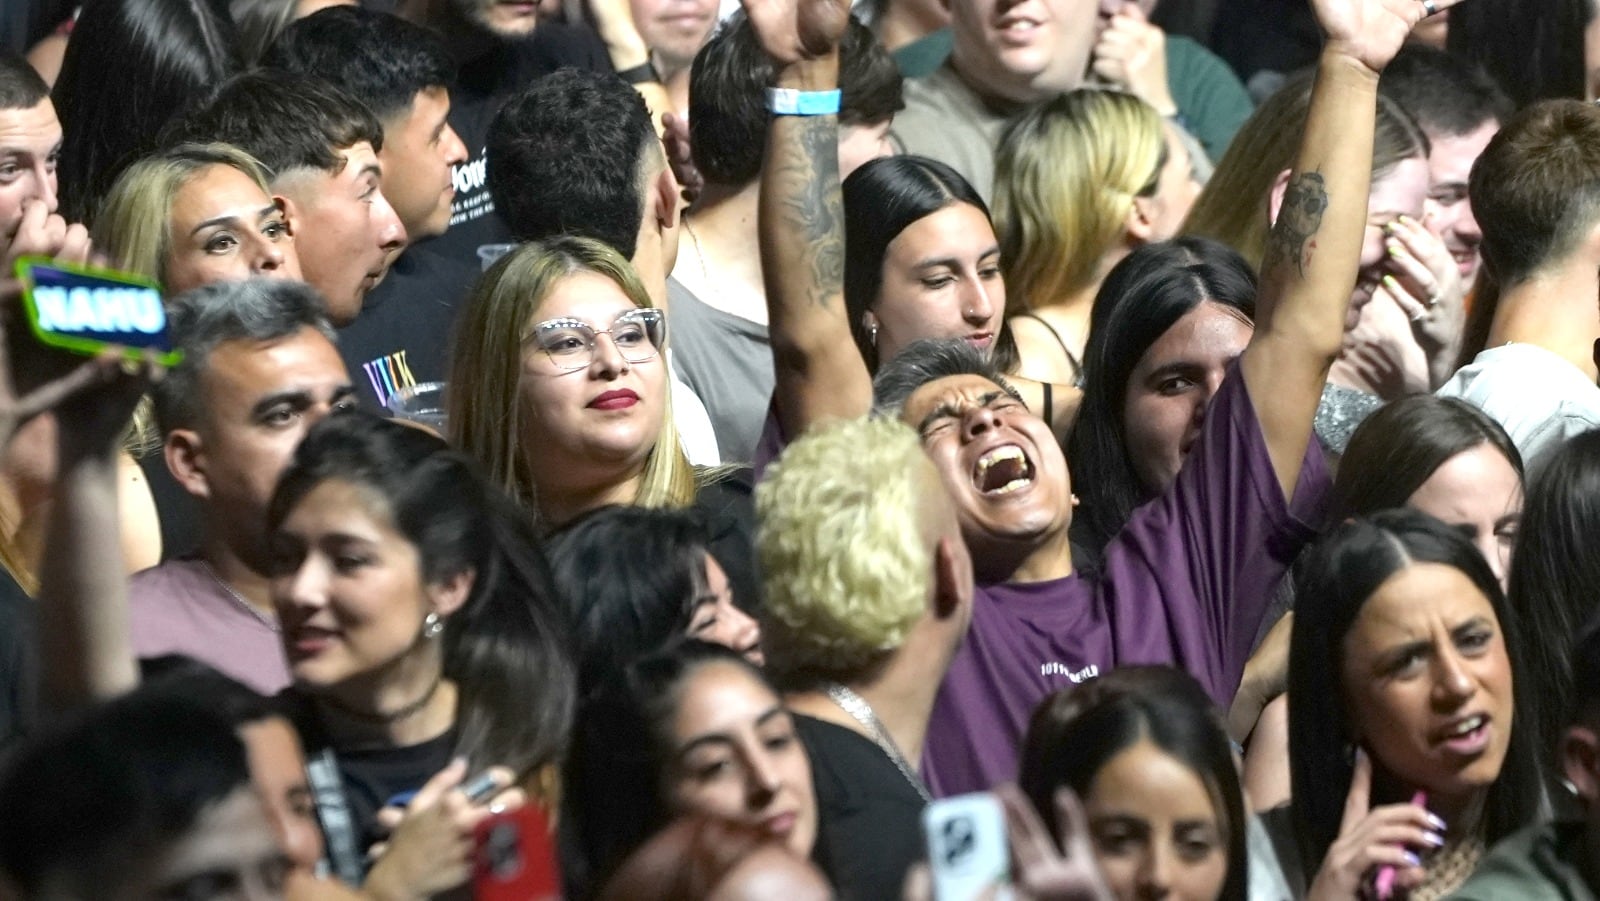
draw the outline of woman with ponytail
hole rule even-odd
[[[310,431],[277,487],[268,514],[274,561],[273,595],[294,684],[284,693],[307,748],[308,772],[334,873],[359,884],[370,847],[401,817],[443,816],[466,837],[511,783],[547,799],[566,740],[574,689],[549,573],[530,524],[468,461],[429,433],[362,414],[329,417]],[[435,861],[439,878],[447,883],[470,870]]]

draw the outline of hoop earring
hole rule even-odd
[[[435,612],[428,613],[423,622],[422,636],[426,639],[435,639],[441,634],[444,628],[444,623],[440,616]]]

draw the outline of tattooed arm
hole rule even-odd
[[[780,421],[791,440],[821,418],[863,416],[871,407],[870,377],[852,339],[843,298],[844,222],[837,154],[837,116],[774,116],[769,125],[760,192],[759,233],[776,377],[774,398]],[[845,0],[745,0],[746,11],[778,74],[773,86],[808,91],[833,90],[838,84],[837,43],[847,20],[848,4]]]
[[[1326,37],[1298,156],[1264,255],[1255,333],[1240,363],[1284,497],[1292,497],[1312,433],[1311,426],[1329,368],[1340,350],[1350,299],[1355,285],[1366,219],[1379,74],[1425,12],[1420,0],[1312,0]],[[1441,10],[1455,1],[1443,0],[1434,5]]]

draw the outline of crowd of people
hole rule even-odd
[[[982,896],[1048,899],[1592,899],[1600,896],[1600,602],[1600,240],[1600,14],[1589,0],[1295,0],[889,0],[365,0],[18,0],[0,65],[0,899],[891,899],[958,898],[923,829],[942,799],[987,792],[1003,816],[1007,861]],[[138,277],[160,287],[172,359],[115,347],[85,357],[35,340],[19,273],[38,263]]]

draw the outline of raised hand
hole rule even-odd
[[[850,0],[742,0],[742,5],[765,51],[780,68],[797,63],[822,58],[835,52],[848,22]]]
[[[1308,901],[1344,901],[1360,896],[1381,867],[1393,867],[1392,887],[1414,888],[1425,878],[1420,859],[1412,849],[1435,849],[1443,844],[1444,823],[1419,804],[1399,804],[1370,809],[1371,761],[1359,750],[1338,836],[1330,848],[1307,896]]]
[[[1318,21],[1326,37],[1324,53],[1337,53],[1375,73],[1381,72],[1398,51],[1417,24],[1431,14],[1454,5],[1460,0],[1331,0],[1313,0],[1313,7]]]
[[[994,790],[1003,805],[1015,871],[1014,876],[1018,896],[1039,901],[1110,901],[1111,895],[1098,868],[1090,843],[1086,815],[1080,802],[1069,788],[1059,787],[1054,796],[1059,834],[1052,838],[1029,801],[1015,785],[1007,783]]]
[[[1179,111],[1169,91],[1165,49],[1165,34],[1159,27],[1150,23],[1137,3],[1127,1],[1108,21],[1094,48],[1092,70],[1097,77],[1122,88],[1144,100],[1164,116],[1174,115]]]
[[[519,807],[526,801],[521,789],[508,788],[513,778],[509,770],[494,767],[488,771],[499,789],[491,800],[473,801],[460,789],[467,774],[467,763],[459,758],[429,780],[403,811],[392,806],[379,812],[379,822],[391,830],[389,840],[373,849],[376,861],[366,883],[368,894],[380,898],[427,898],[463,885],[471,878],[476,826],[493,812]]]
[[[0,450],[7,445],[18,428],[36,416],[82,394],[89,389],[119,381],[119,356],[112,353],[89,359],[75,359],[58,351],[50,351],[34,343],[21,318],[21,284],[9,279],[0,280],[0,320],[5,325],[0,331]],[[138,385],[118,393],[120,397],[131,392],[136,398]]]
[[[23,203],[21,216],[15,233],[1,237],[0,251],[0,277],[10,277],[16,260],[24,256],[38,256],[54,258],[65,263],[88,264],[92,247],[87,230],[81,224],[69,224],[58,214],[51,212],[47,204],[40,200],[30,200]]]

